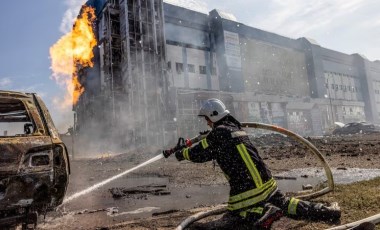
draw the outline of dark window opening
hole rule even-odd
[[[176,70],[177,74],[182,74],[183,72],[183,63],[176,63]]]

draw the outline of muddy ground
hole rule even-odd
[[[173,229],[189,216],[195,213],[223,203],[228,199],[228,185],[219,167],[211,162],[200,164],[185,162],[179,162],[174,157],[167,159],[162,159],[139,169],[96,190],[64,205],[58,211],[48,213],[44,220],[42,216],[39,221],[38,229]],[[331,168],[335,170],[344,170],[352,168],[373,169],[380,169],[380,134],[373,134],[369,135],[360,134],[356,135],[306,138],[317,147],[324,156]],[[106,154],[95,159],[77,159],[71,161],[71,174],[67,197],[90,186],[131,168],[159,154],[159,150],[147,149],[143,151],[112,156]],[[275,175],[291,169],[304,168],[311,168],[318,171],[322,166],[318,159],[303,145],[283,136],[274,134],[269,134],[263,137],[253,139],[262,157]],[[296,221],[283,218],[274,225],[273,229],[319,229],[329,227],[326,223],[312,223],[305,221]],[[342,224],[357,220],[358,216],[352,214],[350,208],[346,209],[342,206],[343,213],[341,221]],[[372,215],[380,212],[380,203],[362,208],[367,216]],[[325,201],[338,200],[342,194],[337,192],[328,194],[318,199]],[[380,185],[375,185],[375,190],[379,190]]]

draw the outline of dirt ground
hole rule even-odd
[[[185,219],[189,216],[223,203],[228,199],[228,184],[219,168],[211,162],[196,164],[188,162],[179,162],[173,157],[168,159],[162,159],[139,169],[62,206],[55,212],[49,212],[45,218],[41,217],[39,221],[38,229],[174,229]],[[306,138],[317,147],[324,156],[331,168],[343,170],[350,168],[373,169],[380,169],[380,134],[320,137]],[[114,156],[105,155],[95,159],[76,159],[71,162],[72,171],[68,190],[67,197],[88,187],[131,168],[159,154],[160,150],[146,149],[142,151]],[[262,137],[252,139],[258,149],[260,154],[274,174],[298,168],[318,168],[323,167],[318,159],[303,145],[281,135],[269,134]],[[292,220],[283,218],[274,225],[272,229],[318,229],[330,227],[326,224]],[[341,205],[343,212],[341,224],[356,221],[358,217]],[[343,194],[337,192],[325,195],[317,199],[323,201],[335,201]],[[380,204],[365,208],[365,214],[369,216],[380,212]],[[216,216],[210,219],[202,220],[203,222],[220,217]],[[380,189],[378,183],[374,189]]]

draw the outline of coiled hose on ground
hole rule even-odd
[[[297,196],[297,198],[308,199],[318,197],[334,190],[334,182],[331,170],[328,164],[323,156],[315,146],[307,140],[301,136],[288,130],[278,126],[260,123],[250,122],[243,122],[242,125],[243,128],[248,128],[263,129],[272,131],[280,133],[292,138],[301,143],[305,145],[319,159],[323,165],[327,177],[328,183],[328,187],[322,189],[318,191],[308,194]],[[176,230],[182,230],[194,222],[209,216],[218,215],[224,213],[226,210],[226,205],[220,205],[208,211],[198,213],[189,217],[182,222],[179,226],[177,226]]]

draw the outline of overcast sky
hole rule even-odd
[[[216,8],[232,14],[241,23],[292,38],[307,37],[315,39],[321,46],[348,54],[357,53],[362,54],[372,61],[380,59],[380,2],[375,0],[241,0],[167,0],[167,2],[174,3],[206,13]],[[61,132],[65,131],[72,120],[71,108],[61,109],[54,105],[53,100],[64,96],[64,89],[51,79],[52,73],[50,69],[49,48],[65,33],[69,31],[72,25],[72,19],[77,15],[80,5],[86,1],[80,0],[12,0],[10,1],[2,1],[2,12],[0,16],[0,89],[17,90],[32,92],[36,92],[41,95],[51,111],[54,120]]]

